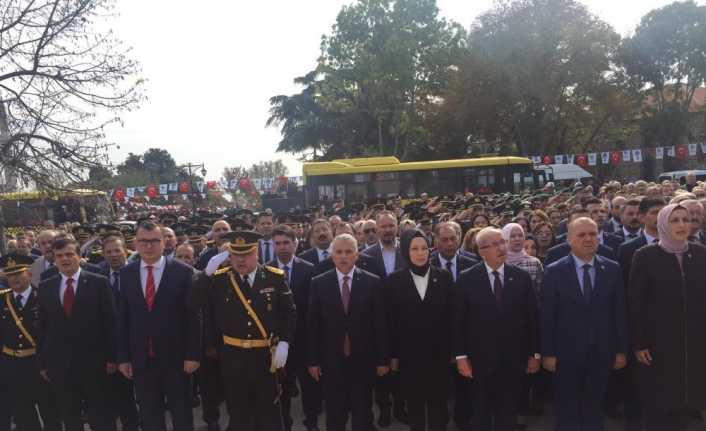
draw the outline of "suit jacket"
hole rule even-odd
[[[639,237],[623,243],[619,248],[617,254],[617,260],[622,270],[625,287],[627,288],[629,284],[629,279],[633,256],[637,250],[647,245],[647,239],[643,233]]]
[[[617,253],[620,246],[624,241],[624,238],[607,232],[603,231],[603,245],[604,245],[612,249],[613,252],[617,257]]]
[[[453,277],[452,280],[457,280],[461,272],[479,263],[479,261],[460,254],[457,254],[456,274],[452,274]],[[441,263],[438,252],[434,252],[436,253],[432,253],[430,260],[432,266],[434,266],[438,268],[442,268]]]
[[[573,256],[569,255],[546,267],[542,296],[542,356],[556,356],[559,363],[582,364],[585,360],[593,338],[599,356],[599,360],[611,365],[616,353],[626,353],[628,347],[626,321],[625,296],[621,270],[616,262],[598,255],[595,256],[595,278],[590,305],[586,302],[581,291]]]
[[[383,278],[385,277],[385,272],[384,265],[380,266],[379,262],[371,256],[360,251],[356,262],[356,266],[363,270]],[[329,257],[315,265],[313,276],[317,276],[335,268],[332,258]]]
[[[495,297],[485,264],[479,264],[461,273],[456,285],[456,298],[454,302],[454,356],[468,356],[474,371],[474,375],[485,376],[497,369],[501,365],[517,374],[522,374],[526,368],[528,358],[539,352],[537,317],[537,300],[530,276],[527,272],[509,264],[504,264],[502,310],[497,307]]]
[[[165,266],[156,293],[152,311],[148,311],[142,287],[140,273],[141,260],[130,263],[120,271],[119,328],[118,358],[120,363],[131,362],[134,370],[143,370],[148,360],[148,339],[152,338],[156,359],[162,368],[182,368],[184,360],[199,361],[201,348],[201,325],[199,305],[193,285],[193,268],[179,261],[165,258]]]
[[[290,349],[290,360],[294,360],[298,366],[306,366],[307,361],[306,359],[308,350],[307,345],[306,316],[309,298],[311,278],[314,274],[314,265],[298,257],[294,257],[292,268],[290,268],[290,279],[289,288],[292,292],[297,316],[296,329],[294,342]],[[267,264],[273,267],[279,268],[277,259]]]
[[[386,366],[390,360],[387,321],[380,277],[355,267],[353,276],[348,313],[344,313],[337,273],[335,268],[313,278],[311,282],[311,289],[307,314],[309,345],[309,366],[339,369],[344,359],[343,347],[346,333],[350,339],[352,355],[357,366],[368,370],[372,378],[374,366]]]
[[[41,275],[45,270],[46,264],[46,260],[44,256],[40,256],[30,265],[29,269],[31,277],[31,285],[35,287],[39,286],[39,284],[42,280]],[[56,273],[52,274],[56,276]]]
[[[297,256],[300,258],[314,265],[316,265],[320,262],[319,259],[318,248],[316,247],[312,247]]]
[[[565,242],[554,246],[547,251],[547,253],[544,264],[545,267],[567,256],[571,253],[571,248],[567,241]],[[611,260],[616,261],[617,259],[614,250],[607,246],[599,243],[597,254]]]
[[[453,301],[453,280],[447,270],[431,265],[424,300],[420,297],[410,271],[405,269],[395,271],[384,280],[385,291],[389,292],[390,304],[388,313],[390,317],[390,345],[393,358],[399,358],[402,371],[430,372],[432,368],[446,370],[451,356],[451,339],[452,329],[451,309]]]
[[[66,382],[71,372],[89,375],[96,373],[105,373],[106,363],[116,363],[116,312],[114,300],[109,288],[107,279],[101,275],[82,270],[79,275],[71,318],[66,316],[60,298],[61,275],[57,275],[41,282],[39,287],[40,339],[38,353],[40,368],[48,370],[51,381]]]
[[[219,253],[218,248],[213,246],[205,250],[202,255],[198,259],[196,265],[194,266],[197,270],[202,271],[205,269],[210,259]]]
[[[59,275],[59,269],[55,266],[51,266],[40,274],[40,283],[52,277]],[[91,263],[85,262],[81,262],[80,266],[83,271],[91,272],[95,274],[101,274],[101,268],[97,265]]]
[[[382,247],[380,243],[368,247],[365,251],[365,253],[373,258],[376,262],[378,267],[383,269],[386,276],[387,274],[382,253]],[[400,253],[399,247],[396,247],[395,252],[395,259],[394,270],[398,270],[404,268],[407,266]]]

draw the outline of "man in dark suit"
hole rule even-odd
[[[472,429],[503,431],[511,431],[515,425],[518,412],[518,398],[525,374],[538,372],[540,365],[537,325],[537,302],[529,273],[505,263],[506,244],[499,229],[485,228],[477,234],[476,239],[483,262],[461,273],[457,284],[457,296],[454,307],[454,350],[459,374],[474,381],[473,412]]]
[[[331,254],[331,243],[333,235],[330,223],[324,219],[316,219],[311,226],[311,231],[310,240],[313,246],[303,253],[299,255],[300,258],[315,265],[329,258]]]
[[[544,265],[547,266],[557,261],[570,254],[571,248],[568,242],[564,242],[554,246],[548,250],[545,260]],[[598,244],[597,254],[611,260],[617,260],[614,250],[607,246],[602,244]]]
[[[620,217],[622,207],[628,199],[622,196],[614,196],[611,202],[610,211],[610,215],[603,228],[604,231],[610,233],[614,233],[622,230],[621,218]]]
[[[79,265],[82,270],[96,274],[102,274],[102,269],[99,265],[93,264],[83,260],[79,261]],[[40,283],[53,277],[57,276],[60,272],[56,265],[51,266],[40,274]]]
[[[309,374],[307,370],[307,338],[306,313],[308,304],[310,283],[314,270],[314,265],[293,255],[297,245],[296,238],[293,229],[286,225],[279,225],[273,231],[272,236],[276,258],[267,264],[283,271],[285,279],[292,293],[297,311],[296,333],[287,364],[286,383],[283,388],[282,401],[282,414],[286,431],[290,431],[293,422],[290,414],[291,406],[291,399],[295,393],[297,379],[301,388],[302,402],[305,416],[304,424],[308,431],[318,431],[318,415],[321,411],[322,405],[321,387]]]
[[[607,396],[607,407],[610,412],[615,411],[620,403],[624,403],[624,417],[627,431],[642,430],[642,408],[634,375],[636,363],[634,355],[628,355],[627,365],[625,369],[615,371],[609,386]],[[664,199],[656,197],[646,197],[641,200],[639,206],[639,219],[643,226],[640,236],[624,243],[618,249],[617,258],[621,268],[627,297],[627,288],[629,284],[629,278],[632,259],[636,251],[644,246],[658,241],[657,218],[659,212],[665,205]]]
[[[691,220],[691,227],[688,240],[691,242],[696,242],[705,245],[706,234],[701,230],[704,218],[704,207],[702,203],[695,199],[689,199],[681,202],[680,204],[688,210]]]
[[[113,417],[120,419],[123,431],[138,431],[138,417],[134,392],[133,382],[118,372],[110,376],[109,380],[110,406]],[[108,278],[109,284],[116,303],[119,301],[120,291],[120,271],[126,266],[128,253],[122,237],[111,235],[102,239],[102,253],[105,259],[100,265],[103,270],[101,274]]]
[[[106,277],[83,270],[79,267],[80,257],[77,242],[69,236],[55,239],[52,245],[55,265],[60,273],[40,283],[39,292],[41,332],[39,351],[40,374],[53,385],[62,413],[62,417],[67,431],[83,430],[81,415],[82,399],[91,400],[85,406],[91,429],[102,430],[116,429],[108,405],[109,401],[107,391],[108,376],[116,372],[116,314],[114,301]]]
[[[309,373],[318,382],[324,373],[323,389],[326,402],[326,428],[330,431],[344,431],[349,411],[352,415],[352,431],[370,431],[372,427],[372,388],[376,377],[389,373],[389,349],[386,317],[380,278],[355,267],[358,252],[356,239],[348,234],[341,234],[333,242],[333,258],[336,268],[312,279],[309,305],[307,310]]]
[[[365,254],[371,256],[375,262],[375,266],[384,270],[384,276],[406,266],[399,249],[397,239],[398,227],[396,214],[386,210],[377,213],[376,222],[377,235],[380,241],[376,244],[369,247],[365,250]],[[375,400],[380,410],[380,415],[378,419],[378,425],[385,427],[389,426],[393,417],[400,422],[406,423],[408,417],[400,391],[398,374],[388,374],[378,379],[375,386]]]
[[[205,250],[201,255],[196,263],[195,268],[201,271],[205,269],[210,259],[212,258],[220,252],[220,248],[226,240],[222,239],[224,235],[231,231],[231,226],[226,220],[218,220],[213,223],[211,231],[214,242],[212,246]]]
[[[636,199],[629,199],[621,208],[620,217],[622,228],[613,232],[613,234],[621,238],[625,242],[638,238],[641,232],[641,224],[639,216],[639,212],[640,200]]]
[[[359,251],[357,260],[356,261],[356,267],[383,278],[386,276],[385,271],[383,267],[379,266],[379,262],[371,256],[365,253]],[[315,265],[312,276],[312,278],[335,268],[335,264],[331,256]]]
[[[125,377],[133,379],[145,429],[166,431],[164,411],[165,397],[170,411],[175,430],[182,431],[193,430],[193,420],[189,390],[189,376],[198,369],[201,349],[201,331],[199,311],[193,288],[193,269],[178,261],[163,257],[164,242],[161,229],[152,222],[143,222],[137,229],[136,242],[140,259],[129,264],[120,271],[119,333],[118,354],[120,370]]]
[[[598,229],[596,223],[589,218],[582,217],[575,220],[569,225],[569,242],[572,254],[547,267],[542,293],[542,351],[544,368],[555,374],[555,430],[560,431],[603,431],[603,405],[605,393],[611,370],[623,368],[626,364],[627,338],[624,289],[621,271],[617,263],[597,255],[598,241]]]
[[[620,237],[606,232],[601,228],[607,223],[607,211],[605,207],[604,202],[597,198],[591,198],[583,202],[583,206],[588,212],[590,218],[594,220],[599,228],[599,243],[608,247],[615,253],[624,240]]]
[[[259,252],[258,261],[261,265],[271,261],[274,257],[274,244],[272,234],[274,226],[273,221],[273,214],[269,211],[263,211],[258,213],[255,220],[255,230],[263,236],[259,241],[259,246],[258,248]]]

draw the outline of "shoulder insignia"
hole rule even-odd
[[[214,274],[215,275],[219,275],[224,274],[231,270],[231,266],[228,266],[217,270]]]
[[[281,269],[267,265],[265,265],[266,270],[268,270],[268,271],[278,275],[284,275],[284,271]]]
[[[12,289],[7,288],[9,289],[4,289],[0,290],[0,295],[3,295],[7,293],[11,292]]]

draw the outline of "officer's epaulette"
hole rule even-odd
[[[280,275],[284,275],[284,271],[281,269],[267,265],[265,265],[265,269],[275,274]]]
[[[3,295],[7,293],[11,292],[12,289],[8,288],[9,289],[4,289],[0,290],[0,295]]]
[[[231,270],[232,267],[229,264],[229,266],[219,269],[213,274],[215,275],[220,275],[226,273]]]

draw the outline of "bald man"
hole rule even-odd
[[[211,232],[214,241],[214,245],[205,250],[199,258],[195,266],[196,269],[203,271],[206,267],[211,259],[223,250],[219,249],[227,242],[224,238],[224,235],[231,231],[231,226],[226,220],[218,220],[213,224]]]
[[[598,225],[589,217],[580,217],[570,222],[567,240],[571,248],[571,253],[547,267],[542,292],[541,328],[543,367],[555,375],[555,430],[603,431],[603,405],[607,384],[612,370],[625,368],[628,348],[624,291],[622,273],[618,264],[597,254],[598,244]]]

